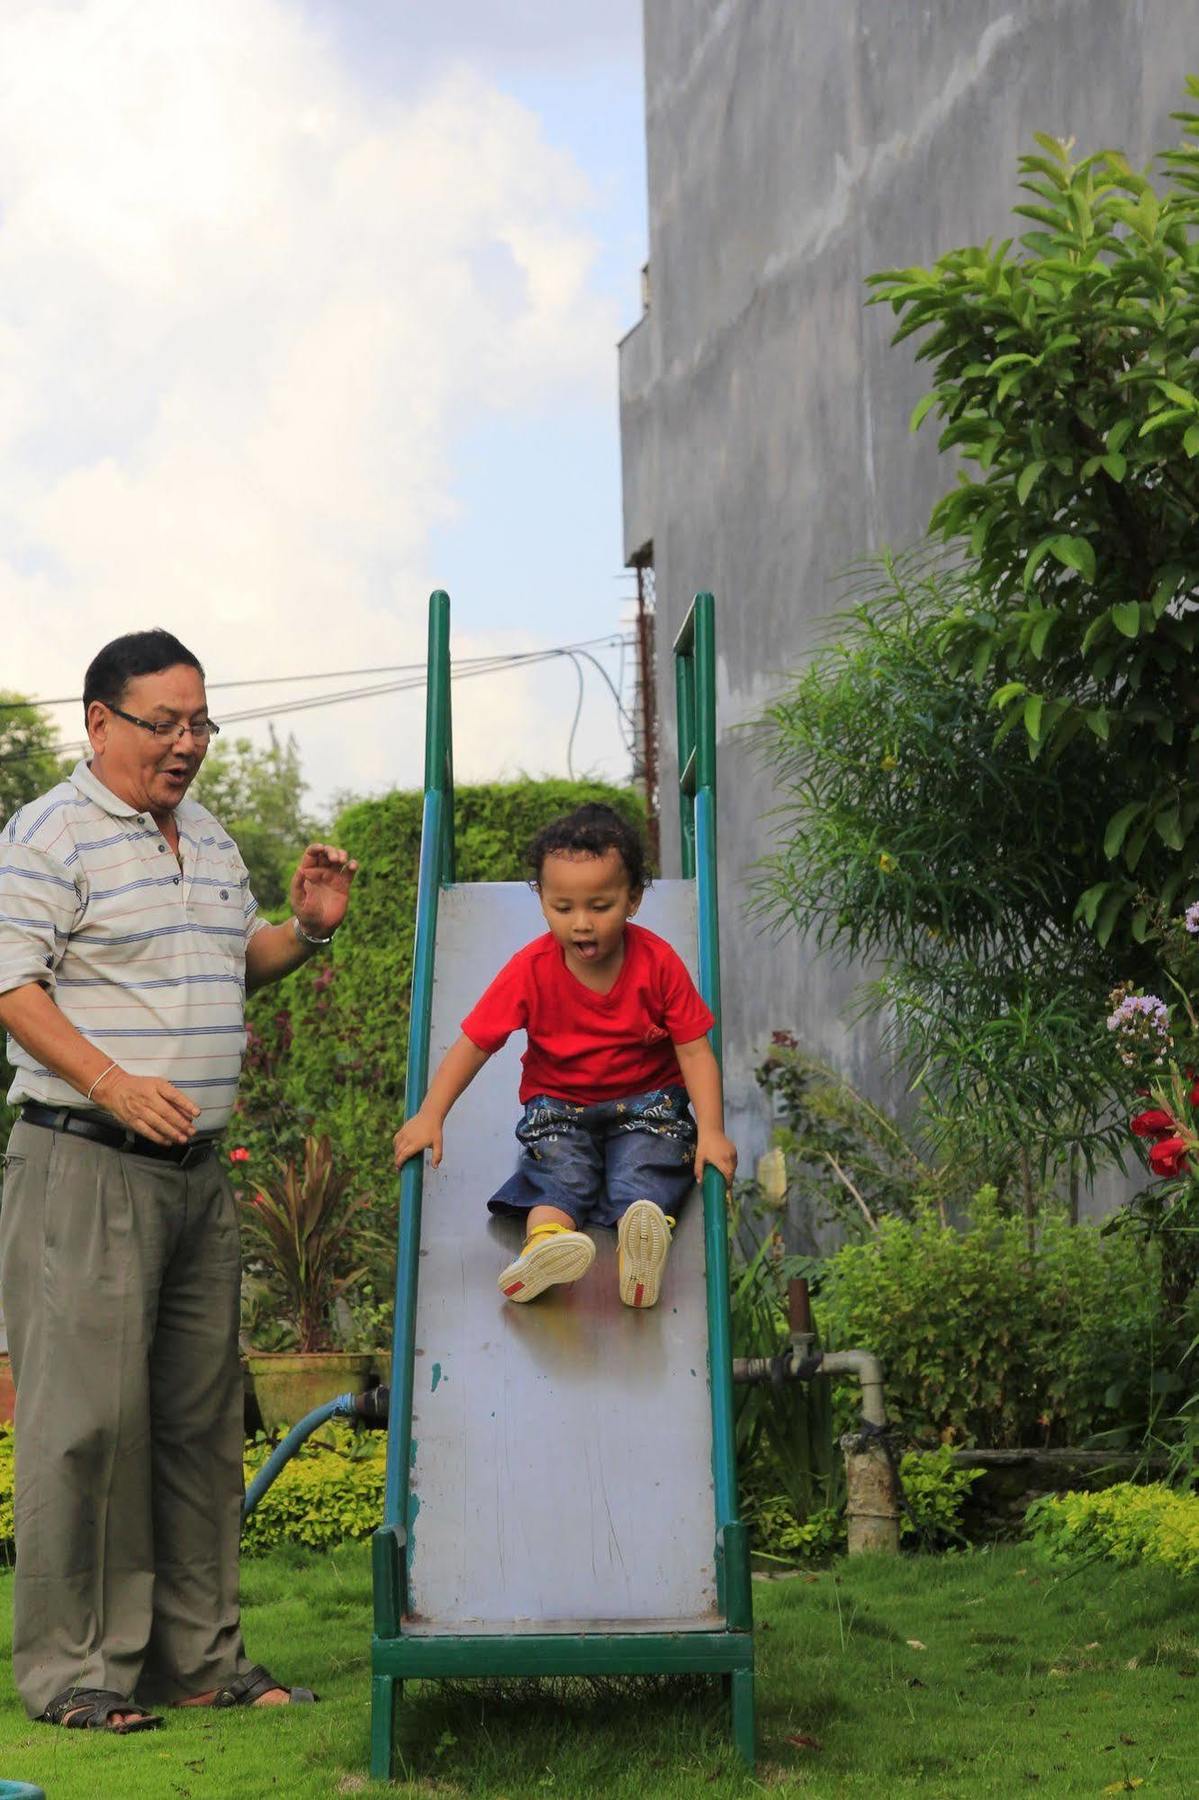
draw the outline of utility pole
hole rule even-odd
[[[651,865],[656,872],[660,868],[659,773],[655,669],[655,601],[652,545],[647,545],[634,559],[637,588],[637,655],[636,764],[634,779],[642,785],[646,801],[647,839]]]

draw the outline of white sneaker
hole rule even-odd
[[[626,1305],[637,1308],[651,1307],[657,1303],[663,1274],[669,1254],[674,1223],[656,1204],[647,1200],[640,1200],[633,1203],[620,1219],[618,1226],[618,1266],[620,1299]]]
[[[546,1223],[533,1228],[526,1240],[522,1253],[502,1271],[498,1278],[498,1286],[506,1298],[516,1303],[526,1303],[554,1284],[573,1282],[586,1273],[595,1257],[595,1246],[591,1239],[583,1233],[556,1223]]]

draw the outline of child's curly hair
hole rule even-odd
[[[615,809],[600,803],[588,803],[544,826],[530,844],[527,855],[534,885],[539,885],[544,859],[551,854],[562,854],[601,857],[610,849],[615,849],[622,859],[632,892],[642,890],[647,883],[644,845],[636,828]]]

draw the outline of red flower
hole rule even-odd
[[[1130,1129],[1137,1137],[1159,1139],[1168,1137],[1176,1131],[1175,1122],[1166,1111],[1150,1109],[1135,1115],[1130,1121]]]
[[[1190,1095],[1190,1103],[1192,1107],[1199,1107],[1199,1081],[1196,1081],[1191,1090]]]
[[[229,1153],[230,1161],[236,1163],[242,1163],[250,1160],[250,1151],[246,1147],[238,1146],[231,1149]]]
[[[1187,1154],[1184,1140],[1177,1135],[1162,1138],[1154,1144],[1149,1153],[1149,1166],[1155,1174],[1167,1177],[1173,1177],[1182,1173],[1187,1167]]]

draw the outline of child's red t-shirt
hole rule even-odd
[[[583,1104],[628,1097],[659,1088],[684,1084],[673,1044],[692,1042],[705,1035],[715,1022],[679,956],[668,943],[650,931],[630,923],[626,926],[624,961],[612,990],[602,995],[586,987],[567,968],[563,951],[549,932],[520,950],[502,969],[462,1024],[462,1031],[480,1050],[493,1054],[518,1028],[526,1031],[529,1045],[522,1059],[521,1103],[539,1094]]]

